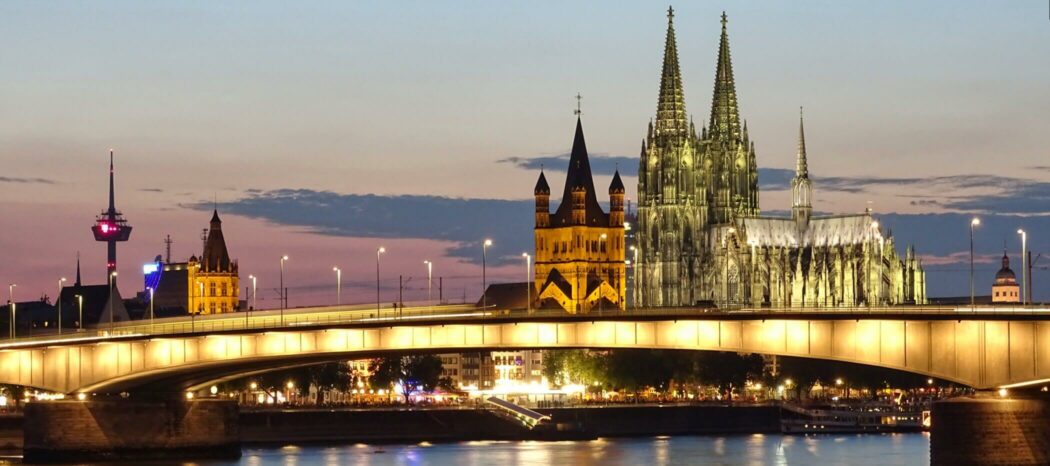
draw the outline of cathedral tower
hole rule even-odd
[[[802,113],[800,107],[799,135],[797,153],[796,173],[791,183],[792,195],[792,216],[796,221],[801,229],[807,229],[812,212],[812,207],[811,203],[812,191],[811,185],[808,174],[807,156],[806,152]]]
[[[655,121],[650,122],[642,146],[639,169],[637,231],[638,262],[633,268],[636,283],[634,300],[638,305],[657,306],[691,304],[698,298],[697,280],[702,238],[697,232],[708,220],[708,192],[702,181],[709,168],[698,156],[695,128],[687,116],[673,20],[674,10],[669,8],[665,45]]]

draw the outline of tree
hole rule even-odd
[[[442,368],[442,361],[435,355],[409,355],[378,358],[373,363],[372,382],[379,386],[395,387],[400,386],[406,402],[413,389],[419,389],[430,393],[440,386],[451,386],[450,380],[441,378]]]

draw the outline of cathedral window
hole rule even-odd
[[[211,297],[217,296],[216,291],[216,283],[214,282],[210,282],[209,285],[209,296],[213,296]]]

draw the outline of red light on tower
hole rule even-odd
[[[109,205],[107,210],[102,212],[96,219],[96,223],[91,228],[95,240],[108,243],[107,276],[116,270],[116,242],[128,241],[132,228],[120,212],[116,210],[115,205],[113,153],[111,149],[110,154]]]

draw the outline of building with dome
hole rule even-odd
[[[992,287],[992,303],[1020,303],[1020,287],[1016,279],[1016,276],[1010,267],[1008,254],[1004,251],[1001,261],[1002,266],[996,274]]]

